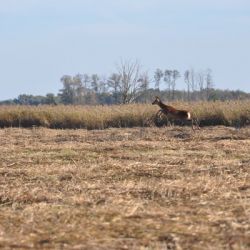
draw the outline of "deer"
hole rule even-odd
[[[154,102],[153,100],[152,105],[157,105],[161,108],[158,112],[157,114],[162,113],[168,118],[176,120],[185,121],[191,122],[192,126],[192,130],[194,130],[194,122],[195,122],[198,129],[199,129],[199,127],[196,119],[193,118],[190,111],[184,110],[179,110],[174,108],[174,107],[167,105],[162,102],[158,96],[156,96]]]

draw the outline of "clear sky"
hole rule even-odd
[[[250,92],[250,0],[123,0],[0,0],[0,65],[1,81],[0,100],[13,98],[23,93],[30,94],[35,94],[57,93],[61,87],[60,78],[66,74],[73,75],[80,73],[108,75],[115,70],[115,64],[121,59],[139,59],[144,69],[153,74],[156,68],[167,69],[177,69],[182,72],[187,69],[192,67],[196,70],[211,68],[213,73],[215,87],[226,89],[240,89]],[[185,89],[183,78],[178,81],[177,88]]]

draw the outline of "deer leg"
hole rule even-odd
[[[161,108],[155,115],[155,124],[156,126],[160,126],[161,120],[162,118],[162,114],[163,112]]]
[[[193,119],[195,120],[195,124],[197,129],[200,130],[199,121],[198,123],[198,118]]]
[[[190,121],[192,121],[192,130],[194,131],[195,128],[199,130],[200,130],[199,124],[197,118],[194,118]]]
[[[192,125],[192,129],[194,132],[194,119],[191,120]]]
[[[166,117],[167,121],[167,126],[171,125],[169,121],[168,115],[165,111],[161,109],[160,111],[159,109],[160,117],[162,120],[164,116]]]
[[[168,117],[166,115],[167,121],[167,126],[170,127],[171,127],[172,124],[171,123]]]

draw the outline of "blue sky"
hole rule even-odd
[[[107,75],[115,71],[115,65],[121,58],[126,59],[139,60],[145,70],[152,74],[156,68],[167,69],[177,69],[182,72],[192,67],[196,70],[211,68],[213,73],[215,87],[226,89],[241,89],[250,92],[250,0],[244,0],[147,0],[11,0],[0,1],[0,62],[1,82],[0,100],[13,98],[23,93],[35,94],[57,93],[61,87],[60,78],[66,74],[73,75],[80,73]],[[177,88],[184,89],[183,78],[178,81]]]

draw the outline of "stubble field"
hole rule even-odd
[[[0,128],[0,248],[7,249],[175,249],[250,249],[250,127],[238,129],[219,126],[217,127],[205,127],[193,133],[190,127],[146,128],[117,128],[102,130],[55,130],[44,128],[25,129],[19,128]]]

